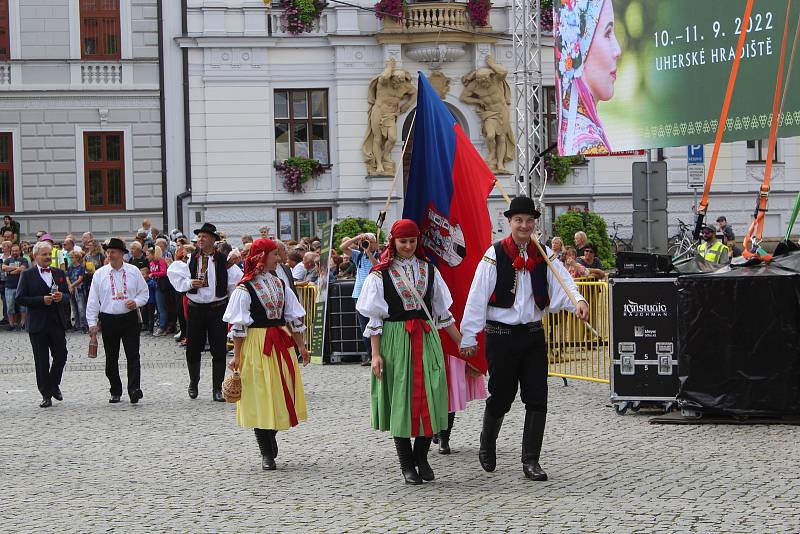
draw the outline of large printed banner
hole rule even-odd
[[[786,14],[786,0],[756,0],[750,20],[742,21],[746,0],[554,0],[555,61],[559,123],[558,150],[560,155],[597,154],[639,149],[713,143],[738,39],[744,27],[748,28],[738,77],[727,121],[724,142],[767,138],[772,119],[771,113]],[[800,136],[800,53],[794,59],[793,77],[779,123],[779,137]],[[800,3],[793,1],[788,33],[784,81],[788,70]]]

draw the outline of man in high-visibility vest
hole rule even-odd
[[[719,264],[727,264],[729,261],[729,248],[716,238],[716,230],[713,226],[705,225],[702,229],[702,238],[704,242],[699,245],[697,249],[697,255],[712,263]]]

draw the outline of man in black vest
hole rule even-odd
[[[177,292],[187,292],[188,301],[186,323],[187,336],[186,355],[189,378],[188,395],[194,400],[198,395],[198,386],[200,378],[201,356],[207,338],[212,356],[212,396],[214,401],[225,402],[221,389],[225,374],[226,354],[227,325],[222,319],[230,293],[234,290],[242,276],[242,270],[236,265],[226,266],[227,257],[215,250],[215,242],[221,239],[214,224],[206,223],[194,232],[197,236],[196,251],[192,254],[187,262],[176,261],[171,264],[168,270],[168,278]]]
[[[50,268],[52,247],[47,241],[39,241],[33,248],[34,265],[21,273],[16,293],[16,299],[19,304],[28,308],[27,326],[34,355],[37,385],[43,399],[39,406],[43,408],[52,406],[52,398],[64,400],[59,386],[67,359],[66,332],[67,324],[62,308],[65,301],[63,297],[68,291],[65,273],[57,268]]]
[[[486,402],[480,439],[479,460],[484,470],[491,473],[496,467],[496,441],[505,414],[510,410],[519,386],[521,399],[526,409],[522,447],[523,472],[530,480],[547,480],[547,476],[538,463],[544,434],[547,405],[547,347],[541,322],[544,313],[566,309],[576,313],[581,320],[588,320],[589,307],[560,261],[551,262],[578,302],[577,310],[532,240],[536,219],[541,215],[529,197],[515,197],[506,213],[511,229],[511,234],[488,249],[479,265],[472,283],[461,324],[462,339],[461,352],[466,357],[476,352],[476,336],[481,330],[486,330],[486,351],[489,373],[488,391],[490,395]]]

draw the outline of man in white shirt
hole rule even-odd
[[[314,253],[310,252],[306,252],[303,256],[302,261],[296,264],[292,269],[292,275],[295,281],[304,281],[310,269],[313,268],[314,260]]]
[[[121,239],[112,238],[103,245],[109,263],[96,270],[93,276],[86,308],[87,323],[91,335],[101,331],[106,359],[106,375],[110,384],[110,403],[119,403],[122,395],[122,385],[119,373],[119,350],[121,341],[124,348],[127,362],[127,386],[130,402],[135,405],[143,396],[140,385],[140,328],[141,316],[138,308],[146,305],[149,298],[149,289],[139,269],[123,260],[127,251]]]
[[[521,399],[526,409],[522,448],[523,473],[531,480],[548,480],[539,463],[547,411],[547,347],[541,322],[544,313],[566,309],[576,313],[581,320],[587,321],[589,308],[566,269],[558,260],[551,262],[578,303],[576,308],[532,240],[536,220],[540,214],[531,198],[515,197],[506,213],[512,234],[489,248],[480,262],[471,286],[461,325],[462,338],[461,353],[465,356],[475,355],[477,343],[476,337],[479,332],[486,330],[486,351],[489,373],[488,391],[490,395],[486,402],[480,439],[479,460],[484,470],[491,473],[496,467],[496,441],[504,416],[509,410],[519,387]]]
[[[214,224],[206,223],[194,232],[197,237],[196,250],[186,262],[178,261],[172,263],[168,269],[168,279],[177,292],[187,293],[188,301],[186,323],[187,336],[186,355],[189,378],[188,394],[191,399],[197,398],[201,364],[201,357],[207,338],[212,356],[212,397],[214,401],[225,402],[221,390],[225,374],[227,347],[227,325],[222,318],[230,295],[242,277],[242,270],[235,264],[228,266],[226,256],[215,249],[215,242],[221,239]]]

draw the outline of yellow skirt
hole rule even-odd
[[[240,427],[281,430],[288,429],[307,419],[307,411],[300,371],[295,353],[290,349],[288,358],[282,357],[275,349],[269,357],[263,354],[264,341],[267,332],[267,328],[249,328],[240,353],[241,363],[240,371],[242,387],[241,399],[237,403],[237,423]]]

